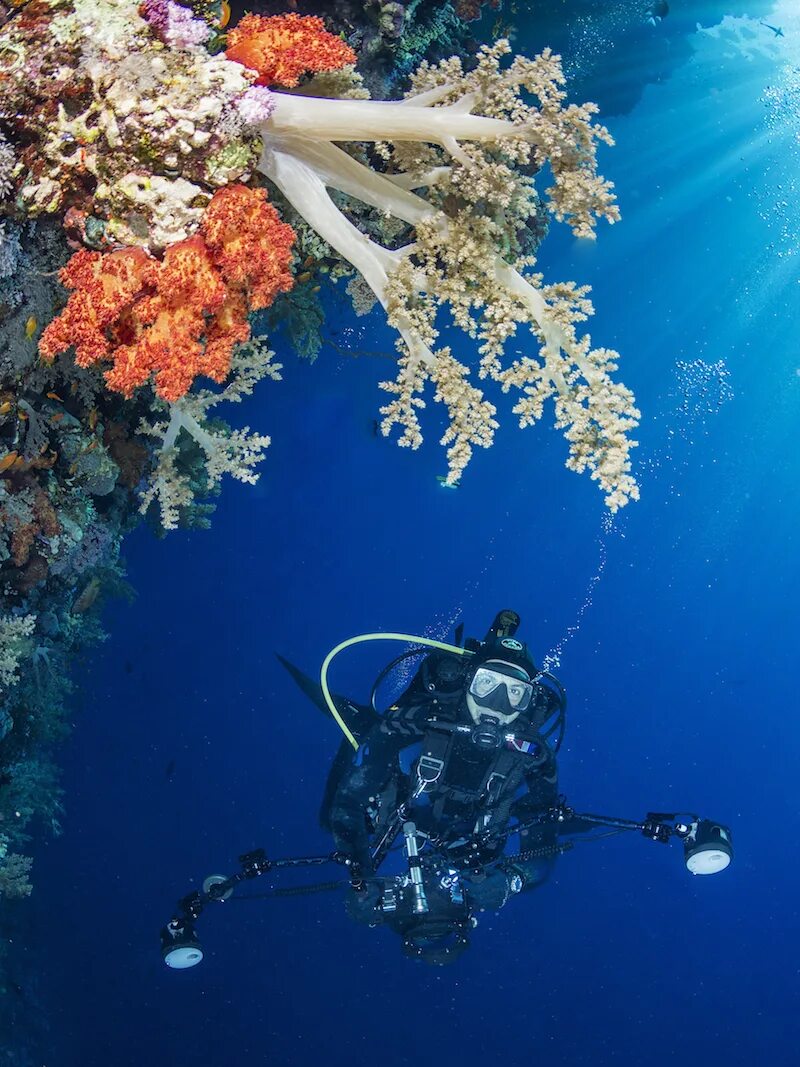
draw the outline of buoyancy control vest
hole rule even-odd
[[[419,754],[409,779],[410,798],[418,804],[423,796],[428,800],[430,814],[425,821],[440,827],[450,824],[463,826],[465,821],[474,820],[474,832],[488,832],[495,822],[506,822],[512,801],[529,773],[553,761],[552,753],[546,742],[523,720],[507,728],[490,719],[481,720],[479,724],[434,715],[429,718]]]

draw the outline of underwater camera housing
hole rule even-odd
[[[729,866],[733,857],[733,850],[730,829],[705,818],[692,823],[687,829],[684,838],[684,858],[687,869],[694,875],[706,875],[718,873]]]

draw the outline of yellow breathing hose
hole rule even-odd
[[[379,632],[360,635],[343,641],[330,651],[323,662],[320,673],[320,683],[324,698],[333,717],[352,746],[357,750],[359,746],[358,742],[340,715],[331,696],[327,681],[328,668],[335,657],[343,650],[354,645],[365,642],[379,640],[387,640],[418,644],[429,647],[464,655],[473,655],[470,651],[461,647],[423,637],[400,633],[385,633]]]

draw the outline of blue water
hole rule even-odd
[[[643,415],[636,458],[643,496],[608,526],[597,488],[563,469],[565,444],[549,426],[518,432],[508,418],[493,450],[476,456],[458,492],[443,491],[435,479],[445,469],[432,422],[425,449],[412,454],[372,435],[387,360],[342,357],[327,346],[313,367],[282,351],[284,382],[263,384],[240,418],[274,438],[257,487],[226,485],[210,531],[131,537],[125,554],[138,601],[108,609],[109,639],[82,669],[82,700],[65,757],[68,807],[64,835],[37,853],[28,969],[41,975],[28,992],[44,1026],[41,1063],[53,1067],[261,1064],[494,1064],[623,1065],[797,1063],[797,749],[799,451],[795,442],[800,389],[797,190],[799,110],[790,93],[800,60],[800,20],[786,1],[749,10],[786,30],[783,40],[740,18],[712,34],[690,30],[695,21],[720,26],[720,4],[676,4],[658,42],[659,76],[651,79],[643,37],[632,37],[616,52],[630,92],[607,91],[605,115],[618,144],[601,152],[601,170],[616,183],[624,220],[589,245],[553,231],[542,248],[542,270],[594,286],[594,340],[622,352],[620,377],[635,390]],[[448,636],[457,620],[478,636],[506,605],[521,612],[524,636],[537,658],[555,652],[570,701],[567,739],[560,760],[560,785],[577,808],[638,818],[649,810],[697,810],[733,826],[735,865],[716,878],[692,879],[676,845],[666,848],[632,835],[574,848],[545,887],[480,920],[471,949],[456,966],[439,972],[405,961],[390,933],[350,924],[336,895],[231,903],[208,911],[199,924],[207,959],[193,971],[169,973],[159,957],[157,934],[179,898],[211,871],[233,872],[239,852],[261,844],[273,855],[311,854],[331,848],[315,820],[325,776],[338,742],[336,728],[298,693],[273,656],[279,651],[313,673],[331,645],[364,631],[393,630]],[[367,646],[336,661],[333,687],[361,700],[394,647]],[[358,327],[371,348],[391,351],[391,338],[377,316]],[[515,48],[542,46],[538,29],[521,25]],[[602,76],[588,70],[583,89],[603,98]]]

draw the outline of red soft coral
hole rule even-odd
[[[63,312],[43,332],[39,353],[48,360],[74,344],[77,362],[83,366],[110,359],[114,363],[104,374],[109,388],[128,396],[153,378],[157,395],[171,403],[183,396],[200,374],[221,383],[228,376],[234,344],[249,339],[248,311],[268,306],[279,292],[287,291],[294,284],[289,269],[294,231],[280,220],[263,191],[235,184],[217,192],[206,209],[200,233],[169,247],[160,262],[139,249],[105,253],[80,251],[72,257],[60,274],[62,282],[73,291]]]
[[[256,84],[295,87],[303,73],[335,70],[356,62],[356,54],[342,39],[326,31],[321,18],[291,13],[269,17],[247,14],[227,36],[226,57],[259,72]]]
[[[276,210],[268,201],[266,191],[235,184],[222,189],[216,193],[204,215],[201,225],[201,232],[227,284],[246,291],[251,309],[264,308],[272,303],[276,295],[291,288],[293,280],[289,270],[295,234],[291,227],[281,221]]]
[[[110,388],[129,396],[153,374],[157,393],[164,399],[173,401],[186,393],[197,375],[206,373],[203,363],[203,340],[208,320],[224,305],[227,289],[200,234],[168,247],[158,270],[155,293],[143,296],[136,304],[130,317],[119,323],[118,337],[130,337],[128,344],[116,349],[114,367],[105,374]]]
[[[59,274],[62,285],[74,291],[64,311],[45,328],[39,342],[39,353],[48,361],[70,346],[74,346],[77,365],[85,367],[109,356],[111,348],[107,332],[148,284],[155,262],[141,249],[126,249],[106,254],[82,250],[74,254]]]

